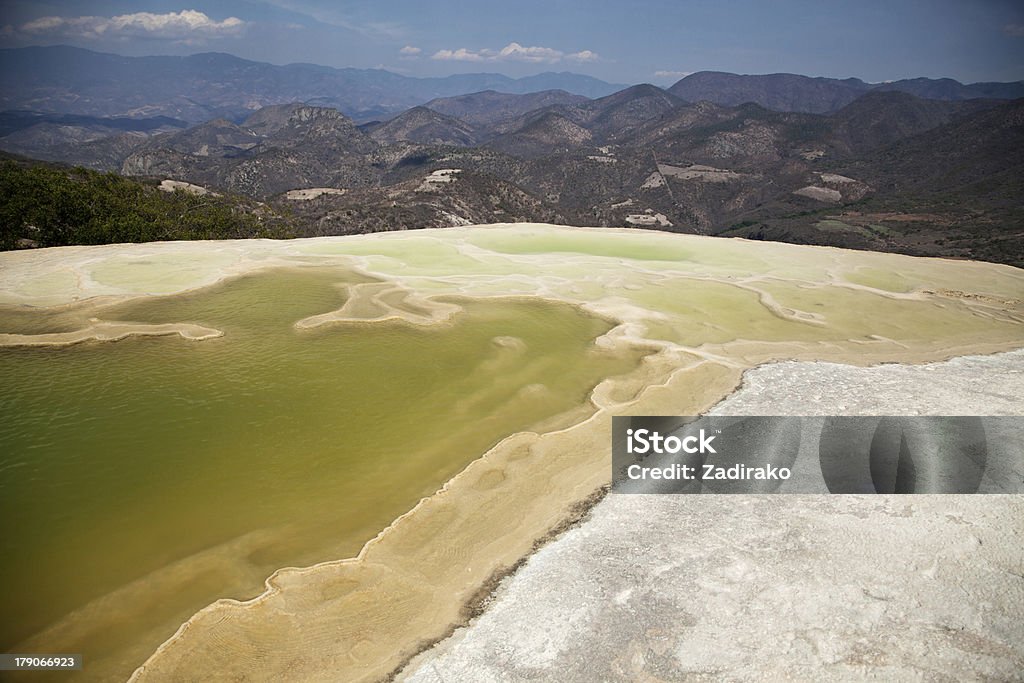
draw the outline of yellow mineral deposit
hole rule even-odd
[[[211,674],[257,680],[375,680],[464,619],[463,606],[494,576],[508,569],[609,479],[609,431],[613,414],[696,414],[734,390],[744,368],[778,359],[821,359],[861,365],[898,361],[917,362],[1024,347],[1024,271],[1000,265],[638,231],[519,224],[290,241],[191,242],[50,249],[0,253],[0,374],[5,418],[0,425],[0,512],[5,520],[3,613],[2,644],[9,651],[85,653],[83,679],[200,680]]]

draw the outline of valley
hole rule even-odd
[[[83,655],[78,671],[38,671],[32,680],[59,682],[585,680],[1005,678],[1020,669],[1019,504],[1009,496],[900,496],[903,491],[1016,491],[1020,460],[987,458],[1020,450],[1019,421],[993,421],[994,431],[875,432],[852,488],[833,488],[821,454],[822,427],[786,440],[816,456],[768,463],[779,429],[736,447],[719,479],[773,480],[772,495],[624,495],[614,487],[617,420],[639,416],[764,415],[1020,415],[1024,379],[1024,80],[1005,56],[1019,52],[1024,19],[1005,7],[870,11],[754,3],[745,8],[654,1],[639,3],[410,4],[258,2],[176,11],[148,2],[123,15],[83,2],[5,7],[0,29],[0,506],[0,582],[0,651]],[[700,457],[730,443],[720,430],[674,440]],[[720,71],[802,69],[867,78]],[[946,48],[971,34],[976,65]],[[849,440],[836,437],[836,463],[851,463]],[[967,450],[930,450],[946,434]]]
[[[1020,231],[1024,138],[1021,101],[1015,84],[960,84],[922,79],[876,86],[787,75],[743,77],[705,72],[686,77],[669,89],[639,84],[593,98],[561,90],[518,93],[489,90],[430,99],[380,118],[352,117],[311,97],[307,102],[273,104],[195,124],[172,118],[127,119],[63,114],[8,114],[10,132],[0,137],[0,148],[16,155],[112,172],[150,184],[171,181],[235,197],[242,216],[260,214],[290,236],[336,235],[498,222],[535,221],[582,226],[639,227],[678,232],[1024,264],[1024,237]],[[459,173],[443,184],[431,179],[447,168]],[[23,224],[11,240],[34,239]]]

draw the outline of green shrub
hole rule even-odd
[[[179,190],[170,194],[147,184],[111,173],[102,173],[81,168],[68,169],[41,165],[25,165],[10,160],[0,163],[0,249],[16,248],[19,239],[27,239],[44,246],[193,239],[213,239],[291,236],[287,224],[277,216],[262,222],[253,214],[254,208],[239,198],[199,195]]]

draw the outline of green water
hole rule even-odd
[[[645,241],[636,239],[631,235],[617,239],[602,234],[602,239],[595,239],[594,233],[560,233],[556,234],[542,233],[531,235],[512,235],[494,232],[475,235],[471,240],[473,244],[502,253],[518,254],[574,253],[617,258],[626,258],[644,261],[687,261],[696,259],[695,251],[676,245],[666,244],[664,240]]]
[[[639,361],[641,351],[619,356],[597,351],[592,342],[611,325],[567,305],[536,300],[458,301],[465,309],[451,324],[426,327],[400,323],[338,323],[310,330],[295,330],[294,321],[338,308],[346,298],[338,283],[359,281],[349,274],[321,269],[270,270],[186,295],[139,300],[88,312],[104,320],[198,323],[225,331],[222,338],[193,343],[176,337],[138,338],[60,348],[0,348],[0,583],[0,647],[7,650],[57,623],[61,627],[41,643],[50,651],[85,653],[87,673],[126,676],[191,613],[219,597],[251,598],[274,569],[354,555],[363,543],[503,437],[578,406],[601,378],[630,371]],[[74,310],[49,323],[30,324],[26,314],[0,316],[0,331],[66,326]],[[66,616],[86,604],[89,611],[75,620]]]

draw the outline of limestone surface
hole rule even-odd
[[[589,518],[531,557],[523,568],[499,587],[486,611],[470,625],[412,661],[398,680],[420,683],[452,681],[873,680],[1021,680],[1024,661],[1024,499],[1018,495],[840,496],[812,495],[612,495],[593,508]],[[713,412],[724,415],[935,414],[1020,415],[1024,410],[1024,352],[960,358],[922,366],[887,365],[864,369],[829,363],[776,363],[747,371],[741,390],[716,406]]]

